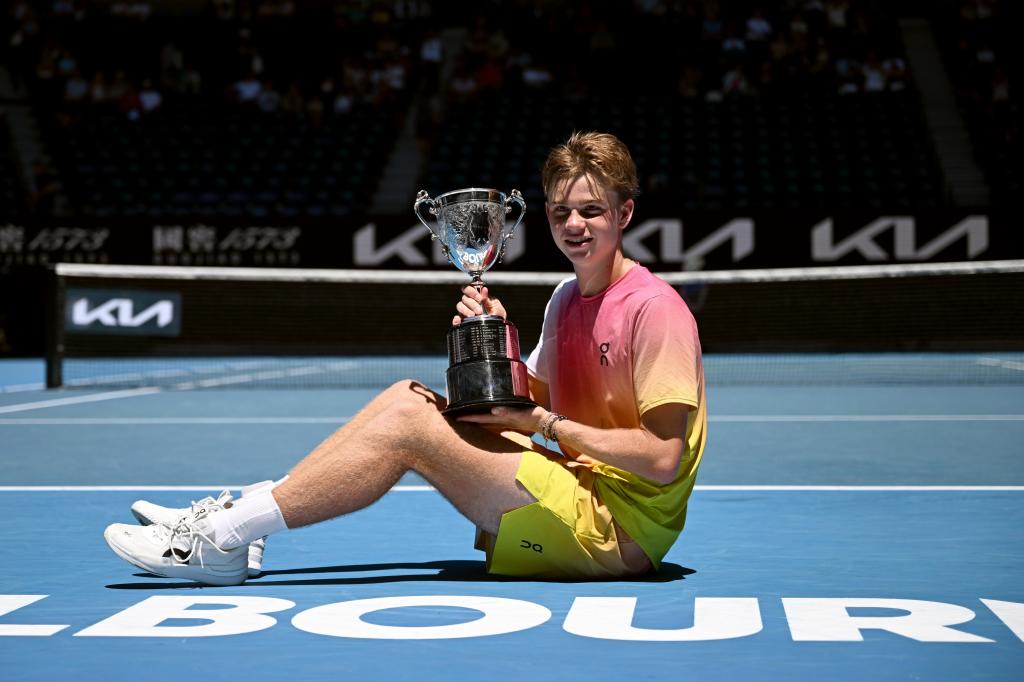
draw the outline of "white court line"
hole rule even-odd
[[[1024,362],[1015,361],[997,358],[982,357],[977,360],[978,365],[996,367],[1018,371],[1024,371]]]
[[[41,391],[46,389],[45,384],[41,382],[35,382],[37,383],[21,384],[13,384],[0,386],[0,393],[28,392],[29,391]]]
[[[830,415],[725,415],[709,416],[709,422],[747,422],[751,423],[764,422],[925,422],[952,421],[956,422],[991,421],[1024,421],[1024,414],[908,414],[904,415],[892,414],[834,414]]]
[[[335,417],[121,417],[99,418],[0,418],[0,425],[146,425],[238,425],[261,424],[341,424],[350,420],[351,416],[337,416]]]
[[[1024,486],[1000,486],[888,485],[697,485],[694,490],[709,492],[905,492],[1024,492]],[[241,485],[175,486],[157,486],[137,485],[115,486],[42,486],[0,486],[0,492],[184,492],[198,492],[229,489],[241,489]],[[395,485],[390,492],[422,492],[435,491],[434,487],[427,485]]]
[[[694,490],[711,492],[724,491],[757,492],[841,492],[845,491],[856,492],[1024,492],[1024,486],[985,486],[913,485],[697,485]]]
[[[198,485],[176,486],[144,485],[106,486],[42,485],[38,486],[0,486],[0,492],[208,492],[214,490],[234,490],[241,489],[243,485],[214,485],[202,486]],[[391,492],[431,492],[436,490],[430,485],[397,485],[392,488]]]
[[[74,404],[85,403],[132,397],[160,392],[162,388],[154,387],[113,391],[94,394],[27,403],[0,406],[0,413],[12,413]]]
[[[340,424],[350,420],[352,416],[284,417],[93,417],[71,418],[0,418],[0,425],[233,425],[264,424]],[[883,414],[861,415],[840,414],[836,415],[717,415],[708,417],[710,422],[731,423],[750,423],[879,422],[1013,422],[1024,421],[1024,414],[976,414],[931,415],[925,414],[903,415]]]

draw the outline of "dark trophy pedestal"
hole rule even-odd
[[[536,404],[530,400],[527,369],[521,359],[517,330],[513,324],[498,316],[485,315],[465,319],[460,325],[452,327],[447,336],[449,367],[446,373],[448,404],[444,414],[454,414],[485,411],[495,406],[532,407]]]

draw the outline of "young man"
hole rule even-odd
[[[530,390],[538,408],[494,408],[488,413],[444,418],[445,399],[417,382],[400,382],[387,389],[305,458],[280,482],[251,485],[237,501],[225,494],[177,511],[139,502],[132,509],[147,526],[113,524],[104,535],[119,556],[152,573],[212,584],[235,584],[244,581],[250,548],[261,554],[261,537],[329,519],[363,508],[384,495],[408,470],[419,472],[478,528],[478,547],[485,550],[490,573],[549,578],[609,578],[637,576],[656,568],[684,526],[687,504],[705,445],[706,415],[702,361],[696,326],[688,308],[673,289],[622,253],[622,236],[633,215],[637,184],[635,164],[623,143],[609,134],[578,133],[550,153],[543,170],[545,209],[555,244],[571,262],[576,276],[559,284],[546,308],[541,341],[529,358]],[[452,324],[481,313],[506,316],[502,303],[487,291],[466,287]],[[523,433],[537,433],[560,446],[561,454],[535,444]]]

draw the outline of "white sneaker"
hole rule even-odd
[[[215,498],[209,496],[201,500],[192,502],[190,507],[184,508],[175,508],[160,506],[144,500],[138,500],[131,505],[131,512],[142,525],[161,524],[173,527],[187,516],[196,514],[205,508],[215,508],[220,509],[234,499],[228,490],[224,490]]]
[[[223,508],[234,499],[228,490],[223,490],[216,499],[210,496],[198,501],[193,501],[190,507],[184,508],[174,508],[158,505],[145,500],[138,500],[132,504],[131,509],[132,513],[142,525],[161,524],[172,528],[187,517],[195,515],[206,509],[213,511]],[[266,542],[266,538],[260,538],[249,544],[248,565],[248,577],[256,577],[261,574],[263,556]]]
[[[210,585],[237,585],[243,583],[247,577],[248,546],[222,550],[211,540],[212,530],[207,517],[209,512],[205,511],[194,516],[186,518],[173,527],[160,524],[141,526],[126,524],[112,524],[105,530],[104,538],[116,554],[130,563],[144,570],[164,577],[183,578]]]
[[[263,556],[266,544],[266,536],[255,540],[249,544],[247,565],[248,577],[258,577],[262,572],[262,566]]]

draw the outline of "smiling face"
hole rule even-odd
[[[607,273],[610,279],[605,285],[615,280],[624,260],[621,250],[622,232],[631,219],[634,203],[632,199],[622,201],[614,191],[609,191],[588,176],[582,175],[558,187],[545,205],[545,209],[554,241],[558,247],[571,261],[578,276]]]

